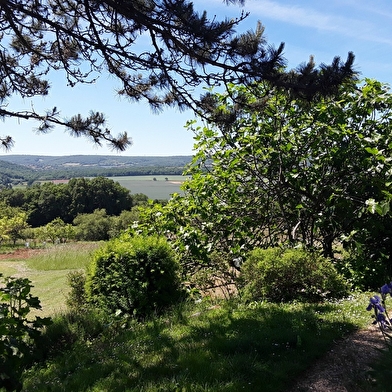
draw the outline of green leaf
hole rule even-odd
[[[373,155],[377,155],[379,154],[379,150],[376,148],[366,147],[365,150],[369,153]]]

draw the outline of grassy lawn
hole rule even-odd
[[[33,312],[30,314],[43,317],[50,316],[65,310],[65,300],[68,292],[67,277],[69,272],[80,269],[85,269],[89,262],[91,253],[100,245],[95,243],[71,243],[69,244],[61,244],[54,246],[49,246],[34,253],[28,259],[23,256],[14,256],[11,252],[8,258],[0,261],[0,271],[6,276],[13,276],[24,277],[30,279],[33,285],[32,292],[33,296],[38,296],[41,302],[42,310]]]
[[[159,392],[168,391],[179,392],[260,391],[271,392],[288,391],[295,379],[338,340],[356,329],[367,327],[370,323],[370,315],[365,309],[369,297],[368,293],[356,294],[343,301],[318,304],[295,303],[287,304],[253,303],[245,304],[237,300],[229,301],[205,299],[200,303],[189,302],[182,304],[163,316],[141,323],[121,320],[108,322],[90,314],[66,314],[64,303],[67,291],[66,276],[71,271],[85,268],[97,244],[67,244],[48,248],[26,260],[11,259],[0,261],[0,270],[6,273],[13,271],[32,280],[34,285],[33,293],[41,299],[43,310],[39,315],[54,315],[54,325],[48,329],[48,339],[55,335],[56,349],[24,374],[24,391],[73,391],[106,392],[134,391]]]
[[[312,304],[287,304],[273,305],[265,303],[242,304],[238,302],[223,302],[213,303],[206,301],[200,304],[184,304],[165,316],[143,323],[130,322],[126,327],[120,322],[109,325],[98,336],[78,342],[68,349],[64,348],[59,355],[29,370],[25,376],[25,391],[209,391],[213,392],[224,391],[286,391],[297,377],[316,359],[323,355],[337,339],[356,329],[369,324],[369,315],[364,309],[367,295],[359,295],[338,303]]]

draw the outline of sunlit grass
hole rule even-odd
[[[0,263],[0,272],[5,276],[14,276],[20,273],[20,264],[16,264],[15,262],[9,261],[1,262]]]
[[[280,392],[289,389],[296,378],[336,342],[349,333],[370,324],[369,313],[365,310],[370,294],[355,294],[350,299],[319,304],[294,303],[288,304],[253,303],[245,304],[238,301],[211,302],[204,300],[201,304],[185,303],[164,316],[144,323],[130,322],[127,326],[121,322],[105,321],[85,313],[78,315],[66,313],[65,301],[68,290],[66,275],[71,271],[85,268],[90,261],[91,253],[99,244],[62,244],[50,247],[28,260],[2,261],[0,265],[2,271],[16,271],[22,276],[31,279],[34,286],[32,293],[40,298],[44,310],[36,314],[42,316],[54,316],[55,322],[47,331],[49,342],[42,350],[48,350],[45,362],[39,363],[25,373],[25,391],[144,391],[148,392],[163,391],[200,391],[207,392],[256,390]]]
[[[33,256],[26,261],[26,264],[30,269],[42,271],[61,270],[84,269],[89,263],[91,258],[92,252],[98,248],[99,244],[97,243],[71,243],[69,244],[60,244],[43,249],[39,254]]]
[[[66,350],[42,365],[38,365],[25,374],[25,391],[148,391],[207,391],[211,392],[252,390],[270,392],[286,391],[295,379],[338,340],[356,329],[369,325],[369,315],[365,308],[368,295],[359,293],[348,300],[321,304],[283,304],[275,305],[264,303],[242,304],[238,302],[219,302],[216,307],[205,301],[199,305],[184,304],[165,316],[143,323],[131,322],[125,329],[121,322],[102,327],[101,333],[87,339],[80,339]]]
[[[52,270],[50,271],[31,271],[28,276],[34,286],[31,290],[32,295],[36,296],[39,298],[42,309],[40,310],[33,310],[30,312],[30,316],[37,316],[44,317],[51,316],[57,313],[62,312],[66,309],[65,302],[69,289],[67,281],[67,270]]]
[[[32,295],[36,296],[40,299],[42,310],[31,312],[30,316],[51,316],[57,313],[65,311],[65,303],[69,288],[67,281],[68,272],[81,269],[84,270],[89,263],[93,251],[99,247],[100,243],[70,243],[68,244],[49,245],[32,256],[28,259],[16,259],[12,254],[5,260],[0,262],[0,271],[6,276],[14,276],[28,278],[32,283],[33,287],[31,291]]]

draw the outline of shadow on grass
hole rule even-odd
[[[331,316],[337,310],[334,304],[285,306],[271,305],[258,306],[254,309],[225,306],[192,316],[182,316],[174,315],[149,322],[143,325],[135,324],[128,329],[120,331],[109,330],[97,339],[77,343],[68,351],[28,371],[25,378],[25,390],[32,391],[193,391],[284,391],[317,358],[323,354],[336,340],[356,328],[352,323],[337,320]]]

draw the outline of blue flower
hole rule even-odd
[[[384,314],[383,313],[379,313],[377,316],[376,321],[381,325],[379,326],[383,329],[386,329],[388,327],[388,323],[386,318]]]
[[[381,322],[385,322],[386,320],[386,318],[384,314],[383,313],[379,313],[377,316],[377,321]]]
[[[381,293],[381,294],[385,295],[391,292],[391,289],[388,284],[386,284],[382,286],[380,291]]]
[[[373,308],[378,310],[378,311],[382,313],[386,311],[382,305],[381,298],[377,295],[376,295],[372,297],[371,296],[369,304],[367,308],[368,311],[372,310]]]

